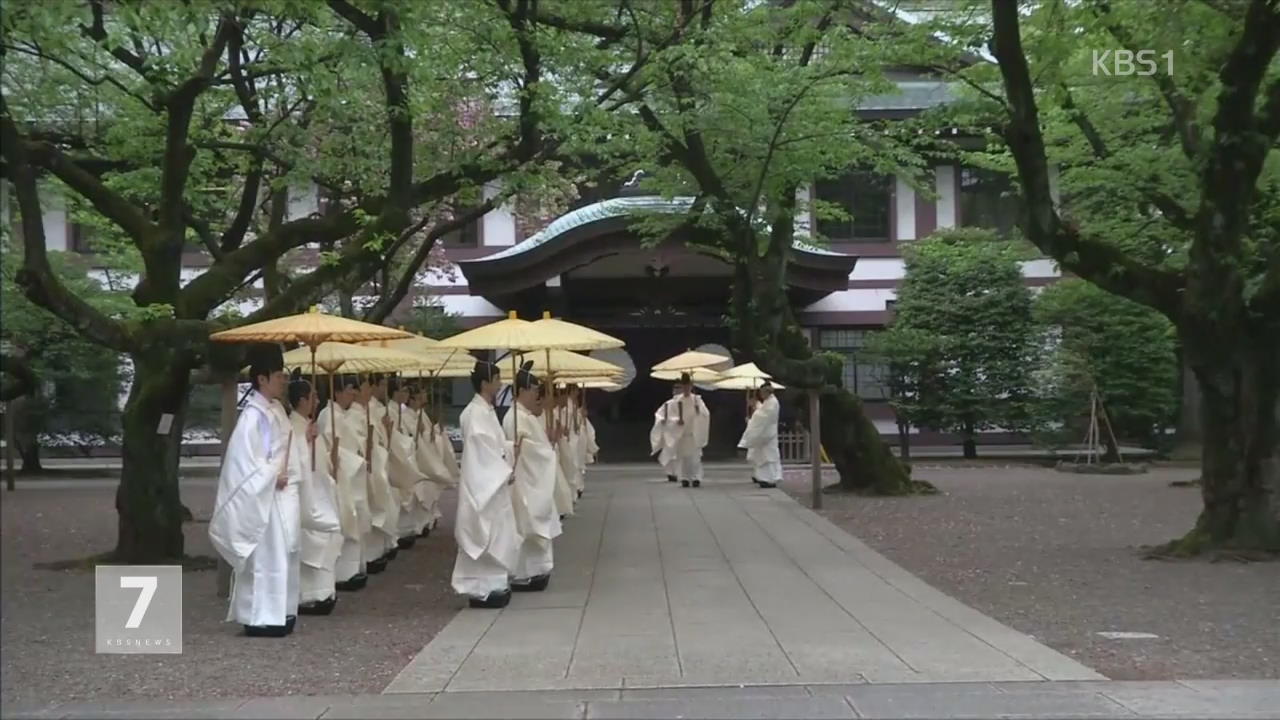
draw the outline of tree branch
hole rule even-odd
[[[427,261],[439,238],[480,219],[488,212],[497,206],[499,198],[493,197],[446,222],[439,223],[432,228],[417,249],[409,264],[401,274],[394,288],[384,288],[381,296],[376,304],[367,311],[364,318],[365,322],[382,323],[408,294],[412,288],[418,274]],[[406,232],[406,236],[416,234],[425,224],[429,218],[425,218],[418,225]],[[386,262],[390,264],[390,256]]]
[[[1156,308],[1171,318],[1177,317],[1181,304],[1182,279],[1179,275],[1142,264],[1107,242],[1082,237],[1077,228],[1064,224],[1057,214],[1050,190],[1049,169],[1030,72],[1022,46],[1017,6],[1012,0],[992,0],[994,30],[993,49],[998,61],[1010,113],[1003,133],[1017,165],[1025,205],[1021,225],[1029,239],[1064,268],[1112,292]]]
[[[1171,76],[1158,70],[1150,76],[1171,111],[1173,124],[1179,138],[1184,154],[1190,159],[1194,160],[1200,156],[1203,144],[1202,133],[1195,118],[1196,110],[1194,100],[1189,98],[1180,91]],[[1094,0],[1091,4],[1091,9],[1107,30],[1122,46],[1131,51],[1136,50],[1134,40],[1130,33],[1113,18],[1109,0]]]
[[[27,141],[21,137],[3,94],[0,94],[0,149],[8,163],[21,217],[23,264],[14,279],[31,301],[48,310],[74,327],[84,336],[101,345],[123,352],[131,350],[131,339],[122,324],[112,319],[67,289],[61,282],[49,263],[43,224],[43,212],[39,196],[36,170],[30,159]]]
[[[27,140],[17,140],[24,143],[23,151],[31,162],[48,170],[74,191],[89,201],[102,215],[116,224],[135,242],[146,240],[158,232],[158,228],[149,220],[140,208],[106,185],[96,176],[86,170],[55,147],[46,143],[33,143]]]

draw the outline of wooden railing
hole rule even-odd
[[[779,432],[779,451],[783,464],[802,464],[810,462],[810,446],[809,433],[804,428],[798,428],[794,430]]]

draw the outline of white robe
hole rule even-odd
[[[679,395],[667,401],[661,409],[664,447],[669,447],[674,456],[675,474],[680,480],[694,480],[701,481],[703,477],[702,454],[709,438],[710,414],[701,397],[692,394],[688,396]]]
[[[561,534],[561,526],[555,500],[558,466],[558,458],[546,434],[542,419],[517,402],[503,420],[504,436],[515,445],[519,437],[519,446],[515,467],[515,481],[511,491],[514,513],[519,531],[523,538],[516,566],[512,571],[513,578],[522,581],[550,573],[553,567],[552,541]]]
[[[299,474],[300,524],[299,558],[300,562],[299,602],[309,603],[327,600],[335,595],[335,566],[343,544],[338,505],[338,496],[331,470],[326,443],[317,436],[313,469],[311,449],[306,442],[307,418],[295,412],[290,417],[294,440],[294,449],[291,455],[291,471]],[[299,455],[302,462],[295,463],[292,454]]]
[[[415,495],[421,508],[419,531],[434,524],[441,515],[439,504],[440,495],[445,488],[456,486],[457,481],[447,465],[439,444],[435,426],[424,411],[419,410],[415,418],[415,458],[425,479],[415,487]]]
[[[477,394],[460,416],[464,439],[455,528],[455,537],[458,548],[451,584],[458,593],[478,598],[509,588],[509,574],[517,566],[521,539],[517,531],[508,481],[513,478],[512,445],[507,439],[492,404]]]
[[[250,626],[283,626],[296,604],[296,588],[290,587],[291,550],[282,490],[276,488],[276,480],[285,470],[288,459],[289,430],[282,425],[266,399],[255,391],[250,394],[233,431],[223,459],[214,511],[209,524],[209,535],[215,549],[233,568],[232,590],[226,620]],[[291,534],[296,554],[297,530]]]
[[[666,402],[655,411],[653,424],[650,435],[651,449],[651,455],[655,455],[658,462],[668,477],[675,477],[678,472],[678,465],[674,442],[669,441],[673,437],[667,430],[664,410],[668,407]]]
[[[576,502],[577,492],[583,489],[578,435],[573,430],[571,416],[567,405],[562,407],[556,407],[553,411],[554,422],[561,432],[561,436],[556,446],[559,463]]]
[[[364,462],[361,454],[363,446],[358,429],[363,429],[363,417],[356,423],[356,404],[345,410],[331,402],[320,413],[317,421],[323,441],[323,453],[326,458],[330,457],[333,442],[337,443],[337,466],[331,469],[335,482],[343,541],[335,567],[335,577],[339,583],[365,572],[363,541],[370,529],[372,521],[368,501],[368,487]],[[337,440],[332,437],[336,426]]]
[[[398,518],[399,504],[393,493],[387,476],[388,454],[388,441],[386,429],[382,422],[387,409],[375,398],[371,398],[368,405],[353,405],[357,423],[364,423],[360,431],[371,433],[373,443],[368,443],[362,435],[361,449],[372,453],[366,459],[368,498],[372,526],[363,539],[363,557],[366,563],[383,557],[398,538]]]
[[[398,506],[398,516],[397,532],[399,537],[414,537],[422,529],[420,508],[415,491],[419,483],[426,480],[420,469],[416,458],[412,432],[414,415],[412,410],[400,404],[391,406],[389,413],[393,424],[388,438],[389,446],[387,475]]]
[[[775,396],[771,395],[756,408],[749,419],[749,421],[737,447],[747,449],[747,460],[752,464],[754,478],[762,482],[775,483],[780,482],[782,478],[782,469],[778,441],[779,402]]]

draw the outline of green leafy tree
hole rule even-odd
[[[0,258],[0,340],[4,345],[4,365],[8,387],[5,396],[16,416],[15,434],[25,473],[41,472],[40,453],[41,436],[51,436],[82,449],[111,442],[118,434],[119,420],[118,401],[121,384],[121,355],[104,351],[79,335],[74,327],[25,298],[13,279],[13,268],[22,265],[14,250],[7,247]],[[51,266],[72,293],[106,312],[119,312],[127,300],[104,290],[88,273],[82,260],[66,253],[50,254]]]
[[[953,432],[963,437],[965,458],[975,458],[977,433],[991,428],[1024,429],[1029,426],[1032,394],[1031,375],[1039,360],[1039,335],[1033,315],[1031,293],[1025,285],[1014,247],[984,229],[943,230],[913,244],[906,252],[906,274],[897,296],[893,329],[914,358],[914,388],[909,405],[911,420],[920,426]]]
[[[438,239],[496,206],[508,193],[533,192],[553,173],[539,161],[577,132],[590,132],[603,103],[573,71],[586,41],[539,25],[533,0],[495,0],[483,3],[389,2],[112,3],[90,0],[83,3],[16,4],[3,14],[0,148],[21,221],[23,260],[14,277],[28,299],[75,327],[84,338],[131,359],[135,375],[123,415],[123,468],[116,503],[120,518],[115,557],[137,563],[173,561],[184,553],[176,467],[193,369],[209,363],[227,373],[239,367],[236,349],[210,347],[210,331],[302,310],[341,287],[362,287],[388,265],[403,269],[364,317],[381,322],[404,298]],[[109,315],[77,295],[54,270],[45,246],[41,182],[47,180],[77,204],[96,210],[102,237],[138,262],[139,272],[126,280],[132,303],[122,314]],[[306,217],[289,217],[290,190],[311,185],[321,188],[322,208]],[[267,301],[247,318],[228,311],[228,304],[260,279]],[[202,248],[212,263],[192,280],[182,280],[183,253]],[[174,432],[160,437],[155,430],[163,414],[175,414]],[[501,179],[504,192],[482,200],[480,187]],[[319,252],[319,264],[296,261]]]
[[[937,370],[940,360],[940,339],[930,332],[895,323],[885,330],[871,335],[865,353],[865,359],[876,364],[890,405],[894,411],[899,438],[900,457],[904,460],[910,459],[910,429],[919,425],[920,418],[925,414],[924,399],[933,392],[930,385],[938,376]]]
[[[1027,238],[1074,275],[1158,311],[1174,325],[1183,357],[1199,384],[1204,445],[1202,460],[1203,510],[1193,530],[1165,549],[1183,555],[1221,547],[1235,550],[1280,549],[1280,329],[1280,62],[1280,6],[1273,0],[1226,3],[1195,2],[1133,3],[1045,1],[1019,6],[1006,0],[991,0],[988,30],[969,37],[989,37],[998,66],[974,69],[967,79],[980,90],[1016,170],[1025,209],[1021,224]],[[1152,74],[1094,74],[1091,48],[1152,49],[1160,61]],[[1054,195],[1053,166],[1058,166],[1060,199]]]
[[[1173,419],[1177,404],[1178,367],[1172,326],[1167,319],[1154,310],[1105,291],[1080,279],[1066,279],[1046,288],[1036,300],[1036,317],[1041,324],[1055,329],[1056,343],[1049,356],[1048,371],[1053,381],[1044,399],[1049,403],[1048,419],[1065,422],[1080,441],[1081,421],[1087,422],[1095,389],[1118,440],[1137,442],[1154,448]],[[1104,433],[1111,461],[1117,460],[1117,450],[1109,435]]]
[[[722,259],[732,267],[733,282],[729,321],[738,357],[757,362],[790,388],[819,390],[822,397],[822,442],[840,473],[842,489],[889,494],[910,493],[915,487],[851,392],[842,387],[840,360],[812,350],[793,313],[787,293],[787,273],[796,239],[820,242],[795,223],[797,214],[813,210],[819,218],[837,214],[831,206],[800,201],[798,193],[816,179],[838,176],[854,166],[915,179],[925,162],[919,150],[933,138],[916,124],[859,120],[853,109],[868,96],[896,91],[884,71],[889,66],[914,64],[913,57],[928,50],[928,36],[870,6],[831,0],[774,3],[685,0],[669,3],[563,3],[541,13],[547,23],[598,38],[592,72],[604,82],[616,84],[622,112],[610,116],[612,143],[592,151],[624,170],[650,173],[644,184],[659,195],[693,197],[687,214],[647,218],[639,226],[655,238],[680,237],[693,249]]]

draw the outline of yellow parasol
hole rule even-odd
[[[659,380],[670,381],[679,381],[685,373],[690,375],[692,382],[703,384],[713,384],[719,382],[722,378],[721,373],[702,367],[696,367],[683,370],[654,370],[649,377]]]
[[[538,333],[557,338],[558,342],[551,349],[574,351],[586,351],[622,348],[626,344],[622,340],[581,325],[553,318],[548,311],[544,311],[542,319],[533,322],[532,325]],[[548,349],[544,348],[514,348],[517,349]]]
[[[714,388],[720,390],[754,390],[759,388],[767,381],[763,378],[739,377],[725,377],[713,383]],[[776,389],[786,389],[784,386],[772,380],[768,380],[769,384]]]
[[[544,377],[553,372],[557,376],[606,376],[619,375],[624,372],[622,368],[607,362],[577,353],[564,350],[546,350],[542,353],[521,353],[516,358],[517,365],[522,365],[526,360],[534,363],[530,371],[536,376]]]
[[[577,377],[569,379],[569,382],[575,384],[584,389],[602,389],[608,391],[619,390],[623,386],[615,379],[608,376],[595,376],[591,377]]]
[[[731,358],[704,352],[690,350],[667,359],[653,366],[652,370],[656,372],[681,371],[690,371],[696,369],[704,369],[715,371],[718,366],[726,365],[732,362]]]
[[[238,343],[259,342],[282,343],[302,343],[314,348],[326,341],[350,342],[405,337],[411,335],[405,331],[319,312],[318,306],[312,306],[309,312],[265,321],[214,333],[210,337],[210,341]],[[316,386],[315,362],[313,357],[312,387]],[[313,445],[312,460],[313,470],[315,461]]]
[[[722,372],[722,377],[727,378],[746,378],[762,380],[769,379],[773,377],[762,370],[753,362],[739,365]]]

